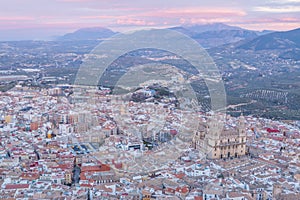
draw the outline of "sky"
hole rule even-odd
[[[90,27],[106,27],[116,31],[126,31],[151,27],[159,28],[177,26],[191,24],[202,24],[219,22],[244,28],[254,30],[278,30],[282,31],[300,28],[300,0],[210,0],[205,1],[195,0],[0,0],[0,40],[50,39],[81,28]]]

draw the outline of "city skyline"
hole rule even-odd
[[[281,31],[293,29],[300,27],[300,0],[285,0],[251,1],[227,2],[216,0],[205,2],[198,2],[189,0],[184,2],[179,0],[171,1],[167,0],[163,1],[156,0],[149,2],[135,0],[131,1],[105,0],[100,2],[95,0],[45,0],[41,1],[31,0],[20,1],[16,0],[0,2],[1,11],[0,20],[0,40],[44,39],[49,39],[55,36],[64,34],[80,28],[91,27],[106,27],[116,31],[124,31],[145,28],[161,28],[190,24],[223,23],[253,30],[276,30]]]

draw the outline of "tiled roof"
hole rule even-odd
[[[100,165],[96,166],[85,166],[81,167],[81,172],[93,171],[96,172],[110,171],[110,167],[108,165],[102,164],[103,165],[98,166]]]
[[[5,187],[5,189],[12,189],[10,190],[17,189],[28,189],[29,188],[29,184],[7,184]]]

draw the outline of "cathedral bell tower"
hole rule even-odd
[[[246,135],[245,128],[246,130],[245,121],[245,116],[244,118],[243,114],[239,117],[238,124],[238,131],[240,136],[242,136],[246,137]]]
[[[222,133],[224,124],[223,126],[224,121],[218,116],[211,116],[213,117],[209,118],[207,126],[207,132],[205,140],[206,140],[206,144],[207,144],[205,148],[206,153],[210,158],[214,158],[215,152],[216,149],[220,142],[221,133]]]

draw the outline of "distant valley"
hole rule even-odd
[[[233,115],[238,115],[242,112],[248,114],[270,118],[285,119],[300,119],[300,78],[300,29],[283,32],[264,31],[258,32],[218,23],[219,24],[199,25],[169,28],[187,35],[195,40],[206,49],[220,69],[227,92],[228,112]],[[85,56],[102,41],[118,33],[105,28],[86,28],[59,37],[54,41],[22,41],[0,42],[0,69],[1,76],[24,75],[32,78],[26,84],[40,86],[43,77],[57,77],[57,83],[72,83],[79,68]],[[163,59],[155,59],[161,61],[155,61],[149,58],[160,58],[172,55],[168,52],[151,50],[146,52],[142,50],[126,54],[114,63],[110,69],[116,67],[121,71],[133,65],[155,62],[167,63],[182,68],[192,67],[185,60]],[[199,100],[203,102],[203,97],[207,95],[204,82],[200,80],[192,84],[194,88],[199,94]],[[2,80],[2,85],[7,85],[7,80]],[[32,71],[23,69],[38,69],[38,71]],[[15,81],[11,79],[10,84]],[[209,109],[209,105],[204,107]],[[112,70],[113,73],[119,73]]]

